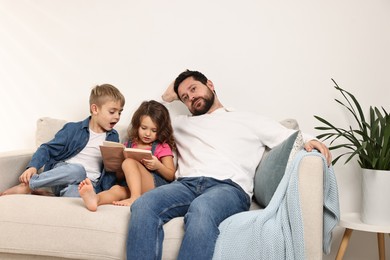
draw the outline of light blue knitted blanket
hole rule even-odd
[[[297,260],[304,259],[304,242],[303,225],[299,200],[298,181],[298,172],[299,164],[302,158],[308,155],[314,155],[322,157],[324,165],[324,204],[323,208],[324,212],[323,223],[323,253],[329,254],[331,243],[333,228],[338,224],[340,216],[338,193],[336,179],[332,167],[328,168],[324,157],[319,152],[312,152],[300,151],[286,167],[286,171],[268,206],[264,209],[245,212],[233,215],[222,222],[219,227],[220,231],[215,250],[213,260],[231,260],[235,259],[240,260],[268,260],[293,259]]]

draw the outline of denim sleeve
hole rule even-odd
[[[57,132],[54,138],[50,141],[41,145],[34,154],[28,166],[29,167],[34,167],[39,169],[51,160],[51,159],[56,158],[63,157],[64,152],[69,142],[68,140],[71,135],[73,131],[71,125],[67,124],[61,129]]]
[[[119,142],[119,136],[118,132],[114,129],[112,130],[108,132],[107,131],[106,140],[108,141]]]

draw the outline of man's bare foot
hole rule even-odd
[[[4,195],[15,194],[30,194],[32,190],[30,189],[29,185],[24,183],[21,183],[8,189],[1,193],[0,192],[0,196]]]
[[[130,198],[118,201],[113,201],[113,204],[119,206],[131,206],[138,197],[134,198],[136,197],[130,197]]]
[[[79,193],[84,202],[86,207],[91,211],[95,211],[97,210],[98,202],[98,197],[94,190],[94,188],[90,179],[86,178],[85,180],[80,183],[78,187],[79,191]]]

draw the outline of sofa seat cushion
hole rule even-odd
[[[124,207],[109,205],[100,206],[96,212],[90,212],[84,206],[81,198],[63,198],[32,195],[7,195],[0,197],[0,252],[29,255],[52,256],[75,259],[125,259],[125,248],[128,222],[130,215],[129,207]],[[183,218],[176,218],[164,226],[165,233],[164,250],[165,259],[175,259],[184,233]]]

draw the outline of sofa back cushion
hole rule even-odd
[[[54,138],[55,134],[62,128],[67,121],[66,120],[56,119],[48,117],[42,117],[37,120],[36,141],[36,146],[38,147],[42,144],[49,141]]]
[[[292,159],[296,152],[303,148],[303,140],[300,131],[297,131],[283,142],[271,150],[266,150],[260,163],[256,170],[254,181],[254,198],[259,205],[264,208],[268,205],[276,189],[284,174],[288,162]],[[298,129],[298,125],[296,121],[297,120],[290,119],[280,122],[285,126],[292,129]]]

